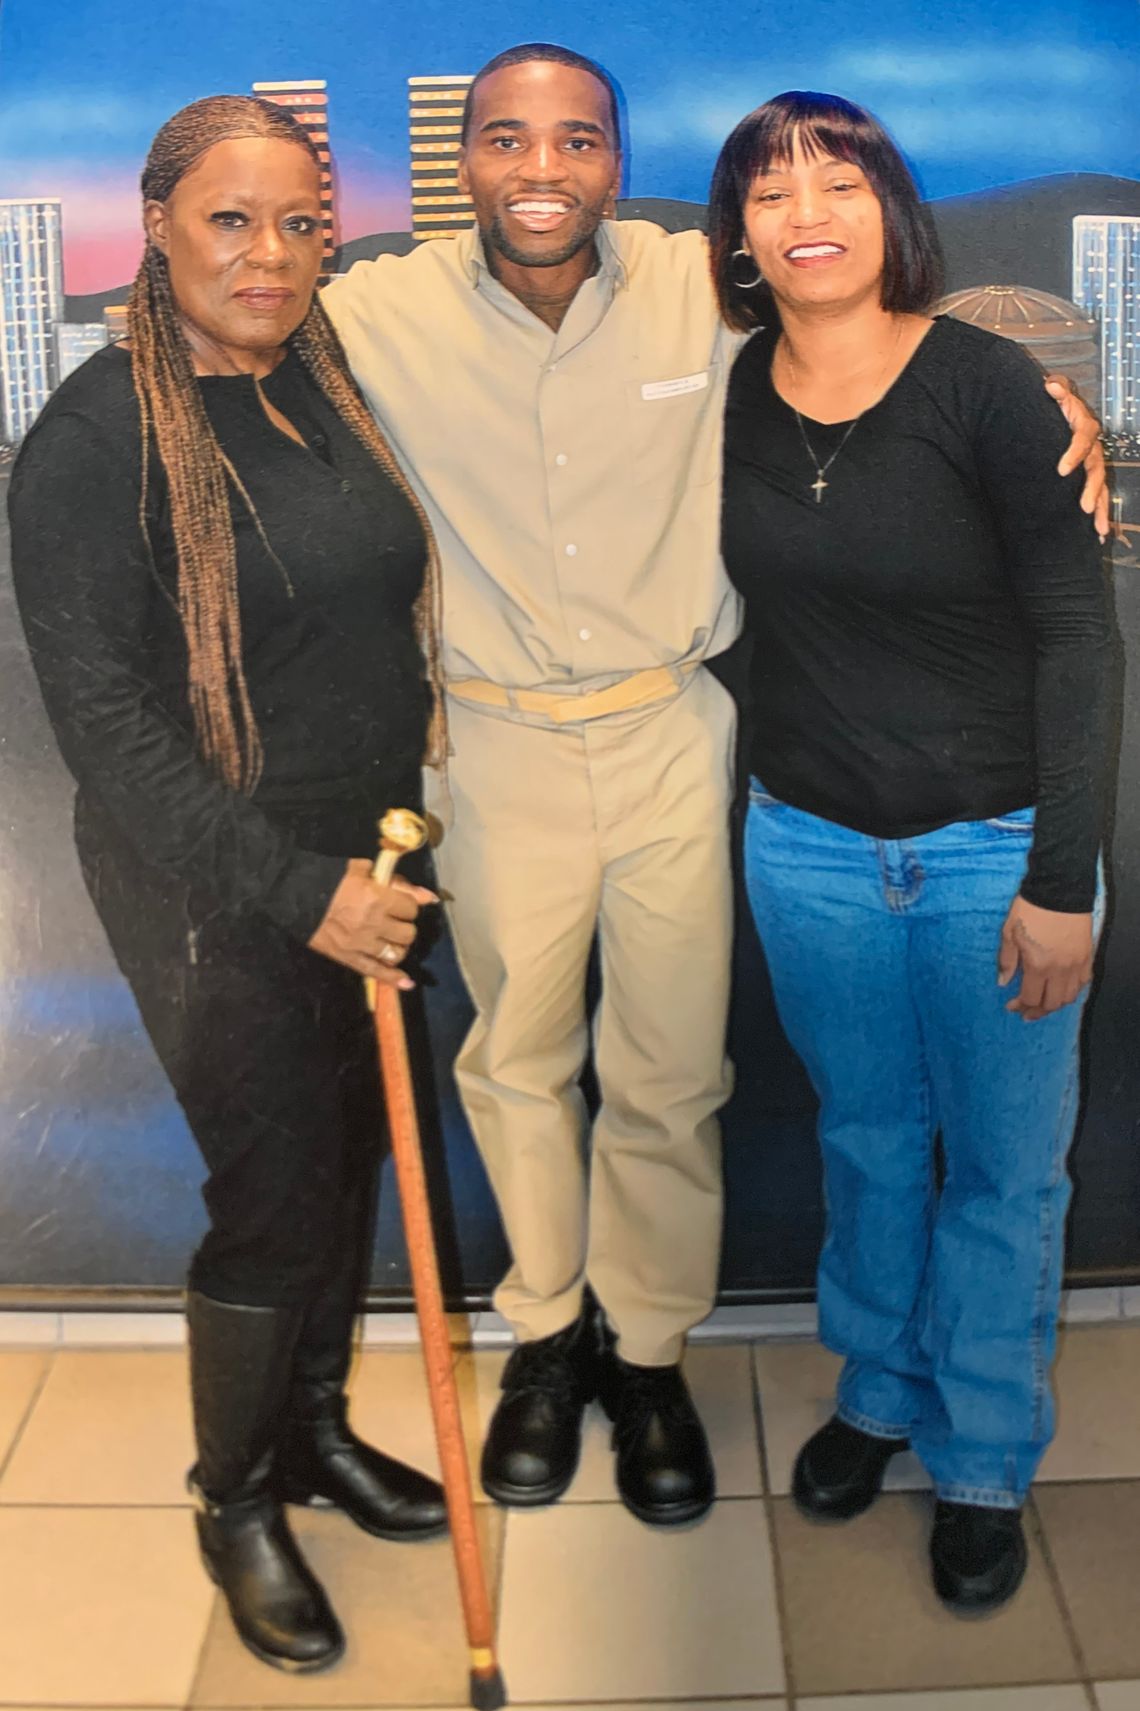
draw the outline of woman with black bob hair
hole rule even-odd
[[[286,1522],[283,1503],[329,1502],[373,1535],[407,1539],[441,1532],[447,1520],[439,1484],[363,1443],[347,1426],[345,1392],[358,1300],[368,1276],[384,1117],[362,976],[407,989],[404,962],[430,891],[401,879],[384,888],[370,880],[378,814],[418,802],[424,748],[439,756],[437,557],[428,522],[351,378],[340,343],[315,293],[323,255],[319,163],[312,140],[284,109],[256,98],[217,96],[182,108],[155,135],[141,181],[146,246],[128,307],[129,342],[100,351],[58,388],[20,450],[9,493],[16,594],[49,716],[76,787],[76,831],[82,875],[205,1161],[209,1227],[191,1263],[187,1307],[197,1461],[192,1477],[200,1551],[246,1645],[262,1660],[291,1672],[326,1667],[344,1652],[344,1634]]]
[[[731,375],[726,422],[722,548],[730,575],[745,596],[755,651],[745,878],[783,1024],[817,1090],[828,1222],[817,1282],[822,1340],[844,1358],[834,1416],[800,1450],[793,1495],[808,1516],[844,1520],[874,1500],[891,1457],[910,1442],[937,1494],[930,1549],[935,1590],[956,1610],[992,1609],[1015,1592],[1027,1563],[1019,1511],[1054,1426],[1050,1385],[1078,1082],[1079,1028],[1103,901],[1098,868],[1106,758],[1106,671],[1111,639],[1098,541],[1076,500],[1080,477],[1057,478],[1067,435],[1031,358],[1010,341],[928,311],[938,289],[938,256],[914,184],[896,147],[871,115],[836,96],[788,92],[738,124],[717,161],[709,209],[713,275],[726,322],[752,334]]]

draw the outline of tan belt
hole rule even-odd
[[[688,661],[676,667],[657,667],[637,672],[605,688],[583,694],[542,692],[510,688],[482,679],[453,680],[447,683],[448,693],[463,701],[505,710],[542,715],[559,724],[593,719],[647,705],[667,698],[681,689],[684,679],[697,670],[701,661]]]

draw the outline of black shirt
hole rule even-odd
[[[306,439],[302,446],[271,424],[250,376],[206,377],[199,382],[207,414],[257,513],[264,539],[242,498],[231,494],[245,673],[264,752],[263,774],[251,797],[229,790],[197,753],[188,699],[186,646],[176,607],[177,576],[164,471],[151,445],[146,541],[140,528],[141,434],[128,352],[112,346],[87,361],[52,397],[22,447],[10,484],[13,570],[21,616],[56,737],[88,811],[126,837],[136,857],[184,881],[216,908],[257,907],[304,941],[316,930],[349,856],[375,852],[375,816],[393,805],[416,807],[428,698],[411,615],[426,563],[424,535],[412,507],[356,438],[291,353],[262,384],[265,395]]]
[[[1077,504],[1082,477],[1055,474],[1070,435],[1035,363],[1012,342],[949,318],[938,318],[887,395],[861,417],[826,473],[827,486],[817,503],[815,470],[792,412],[773,388],[770,371],[778,329],[761,329],[744,348],[731,375],[726,421],[723,547],[728,572],[744,596],[754,637],[752,771],[775,796],[809,812],[878,838],[908,838],[955,821],[986,818],[1036,803],[1036,828],[1023,896],[1044,908],[1085,912],[1094,896],[1106,743],[1106,670],[1110,636],[1103,571],[1093,525]],[[831,458],[849,426],[803,421],[817,463]]]

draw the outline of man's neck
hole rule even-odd
[[[565,263],[552,267],[528,267],[507,260],[490,244],[485,245],[487,263],[494,277],[529,310],[553,331],[557,332],[582,284],[599,270],[600,262],[596,243],[591,243]]]

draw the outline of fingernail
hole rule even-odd
[[[399,990],[407,992],[415,989],[415,983],[408,976],[402,976],[398,982],[398,986]]]

